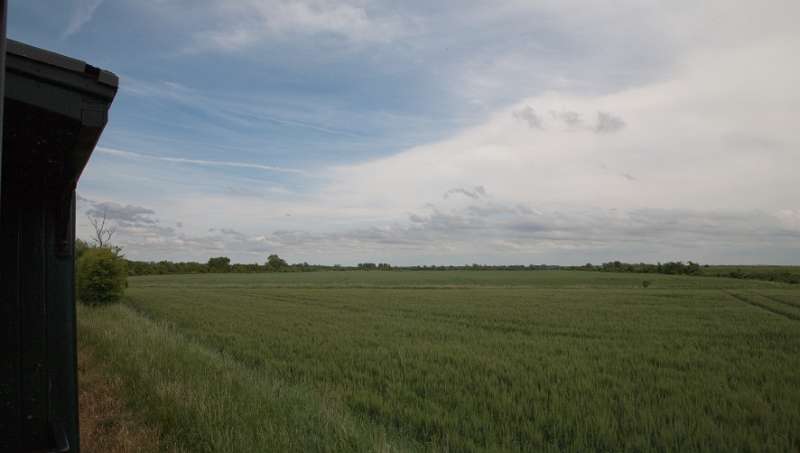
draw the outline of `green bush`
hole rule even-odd
[[[113,303],[119,301],[127,284],[127,267],[124,259],[115,251],[106,247],[93,247],[85,250],[79,259],[77,265],[77,293],[79,300],[87,304],[96,305]]]

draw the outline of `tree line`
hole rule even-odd
[[[580,267],[570,267],[569,269],[609,272],[644,273],[655,273],[673,275],[682,275],[716,277],[723,277],[739,279],[747,279],[771,281],[793,284],[800,284],[800,273],[787,267],[775,266],[754,266],[743,269],[724,266],[725,270],[689,261],[685,263],[679,261],[653,264],[641,263],[628,263],[616,261],[595,265],[589,263]]]
[[[446,271],[469,270],[513,271],[572,270],[604,272],[725,277],[743,279],[755,279],[800,284],[800,274],[783,270],[743,270],[737,269],[723,272],[711,271],[708,266],[691,261],[675,261],[652,263],[630,263],[619,261],[611,261],[596,265],[591,263],[580,266],[566,266],[542,264],[518,265],[487,265],[479,264],[457,265],[426,265],[398,266],[383,262],[363,262],[352,266],[336,264],[330,265],[310,264],[306,262],[290,264],[274,253],[263,263],[232,263],[228,257],[211,257],[206,263],[192,261],[178,262],[163,260],[159,262],[126,260],[128,276],[143,275],[221,273],[303,272],[360,270],[365,271]]]
[[[411,271],[418,270],[441,271],[472,270],[516,271],[527,270],[576,270],[609,272],[652,273],[675,275],[701,275],[701,266],[694,262],[669,262],[653,264],[643,263],[629,263],[613,261],[596,265],[589,263],[583,266],[565,266],[542,264],[518,265],[492,265],[478,264],[456,265],[426,265],[396,266],[383,262],[364,262],[351,266],[337,264],[331,265],[310,264],[306,262],[291,264],[273,253],[264,263],[231,263],[230,258],[223,256],[209,258],[206,263],[191,261],[184,262],[160,261],[141,261],[127,260],[128,275],[149,275],[203,273],[239,273],[284,272],[338,271],[349,270],[382,271]]]
[[[691,261],[684,263],[680,261],[651,264],[645,263],[627,263],[619,261],[612,261],[593,266],[590,262],[581,267],[573,269],[609,272],[638,273],[654,273],[672,275],[702,275],[701,265]]]
[[[383,262],[363,262],[352,266],[336,264],[332,265],[310,264],[306,262],[290,264],[276,254],[269,255],[264,263],[231,263],[230,258],[223,256],[209,258],[205,263],[193,261],[175,262],[167,260],[156,261],[139,261],[125,259],[117,248],[106,245],[98,246],[97,240],[93,238],[93,244],[78,240],[76,244],[78,258],[83,254],[84,250],[97,248],[111,250],[117,259],[124,261],[124,267],[128,276],[149,275],[223,273],[301,272],[362,270],[367,271],[455,271],[459,270],[508,271],[572,270],[604,272],[722,277],[763,280],[795,284],[800,284],[800,273],[781,269],[748,269],[744,271],[738,268],[721,272],[713,268],[691,261],[672,261],[661,263],[630,263],[619,261],[611,261],[596,265],[591,263],[580,266],[568,266],[541,264],[519,265],[489,265],[479,264],[457,265],[426,265],[398,266]]]
[[[242,273],[340,271],[356,270],[371,271],[408,271],[423,270],[444,271],[467,270],[545,270],[568,269],[568,267],[552,265],[485,265],[479,264],[457,265],[426,265],[398,266],[383,262],[362,262],[353,266],[337,264],[332,265],[310,264],[306,262],[290,264],[276,254],[269,255],[265,263],[231,263],[230,258],[223,256],[209,258],[207,262],[188,261],[184,262],[176,262],[165,260],[157,261],[145,261],[127,260],[128,273],[132,276],[141,275],[216,273]]]
[[[760,270],[735,268],[737,269],[721,272],[710,272],[705,275],[743,279],[750,279],[770,281],[780,282],[792,284],[800,284],[800,275],[797,271],[793,272],[785,269],[768,269]]]

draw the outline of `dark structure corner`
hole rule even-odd
[[[0,47],[0,91],[4,96],[2,104],[2,146],[0,156],[0,325],[2,356],[0,363],[0,451],[79,451],[76,361],[74,259],[76,188],[78,180],[107,122],[109,108],[116,94],[118,78],[113,74],[78,60],[14,41],[5,39],[5,4],[3,0],[3,26]]]

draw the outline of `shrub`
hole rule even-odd
[[[643,280],[642,283],[643,288],[648,288],[651,284],[651,282],[647,280]]]
[[[78,261],[77,280],[77,291],[79,300],[87,304],[96,305],[113,303],[120,300],[127,282],[127,267],[125,261],[116,251],[106,247],[93,247],[85,250]]]
[[[85,251],[91,247],[87,242],[80,239],[81,238],[76,238],[75,243],[75,260],[79,260]]]

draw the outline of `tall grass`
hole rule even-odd
[[[449,281],[434,273],[335,273],[349,280],[337,287],[318,273],[280,288],[273,280],[241,280],[241,275],[206,276],[208,282],[180,276],[133,279],[125,306],[80,311],[81,340],[92,344],[108,367],[129,382],[127,397],[137,414],[145,414],[177,445],[200,451],[377,451],[382,450],[479,451],[798,451],[800,442],[800,322],[785,314],[800,314],[798,291],[778,284],[652,275],[653,286],[644,290],[626,275],[558,273],[505,280],[486,280],[486,271],[454,275]],[[404,279],[380,280],[387,274],[405,275]],[[705,289],[694,282],[709,282]]]
[[[122,377],[126,384],[124,397],[132,410],[144,418],[144,422],[160,429],[165,435],[166,447],[191,451],[225,452],[286,451],[391,451],[391,446],[380,431],[368,431],[351,417],[334,401],[313,398],[309,392],[289,385],[262,372],[249,369],[224,354],[207,349],[197,342],[186,338],[166,322],[150,320],[124,304],[110,307],[79,308],[79,341],[89,344],[107,372]]]
[[[78,379],[80,383],[79,405],[80,409],[80,450],[84,453],[108,453],[179,452],[178,448],[169,448],[161,443],[159,427],[153,423],[147,424],[138,418],[127,409],[125,400],[122,396],[123,392],[123,380],[118,376],[111,377],[102,369],[102,365],[98,363],[89,346],[82,342],[78,354]]]

